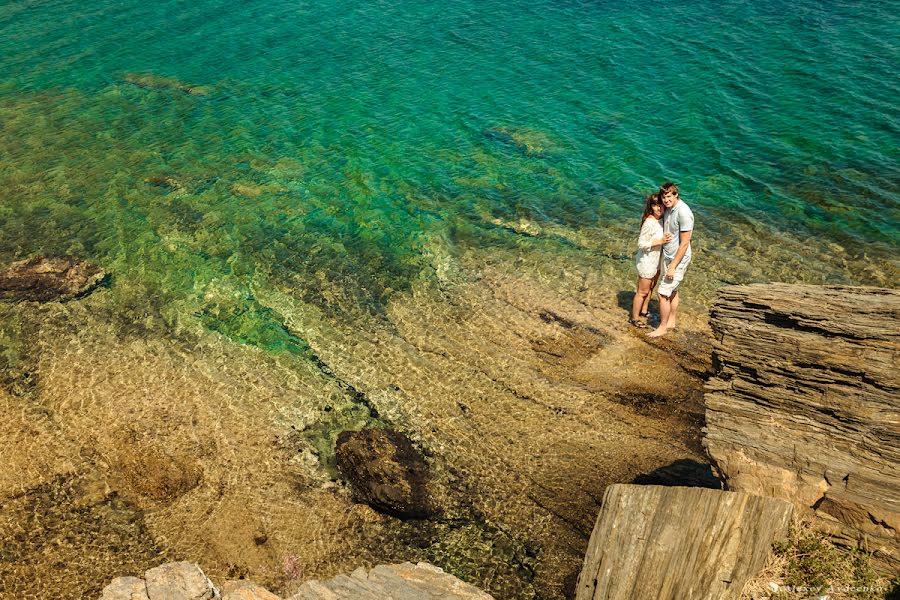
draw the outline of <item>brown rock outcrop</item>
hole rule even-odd
[[[150,600],[209,600],[219,597],[217,590],[198,565],[187,562],[165,563],[145,572],[146,590]]]
[[[146,589],[146,582],[142,579],[131,576],[124,576],[115,579],[103,589],[100,600],[149,600]]]
[[[492,600],[492,596],[468,584],[432,565],[421,562],[415,565],[408,563],[389,565],[380,565],[368,571],[361,567],[349,575],[341,575],[327,581],[313,581],[304,583],[289,600],[436,600],[440,599],[471,600]]]
[[[59,256],[49,257],[40,256],[12,263],[0,276],[0,299],[25,300],[44,302],[56,300],[66,300],[82,296],[88,293],[101,283],[106,275],[99,267],[74,256]]]
[[[222,596],[222,600],[280,600],[279,597],[260,586],[251,582],[243,580],[231,580],[223,584],[221,590]]]
[[[212,600],[220,597],[217,590],[198,565],[188,562],[175,562],[164,564],[146,571],[144,580],[133,576],[118,577],[103,589],[100,600]]]
[[[866,540],[867,547],[886,562],[900,565],[900,378],[897,371],[900,352],[900,291],[874,288],[772,284],[727,287],[720,292],[709,318],[717,339],[714,350],[715,376],[708,382],[705,396],[707,429],[704,443],[730,489],[787,499],[818,517],[819,524],[849,542]]]
[[[402,518],[425,518],[431,513],[426,486],[429,476],[427,463],[405,434],[387,429],[368,428],[357,432],[347,431],[341,433],[337,441],[336,455],[338,468],[350,484],[359,499],[380,511]]]
[[[492,596],[428,563],[421,562],[414,564],[408,563],[380,565],[368,570],[361,567],[349,574],[322,581],[313,580],[303,583],[289,600],[493,600]],[[251,582],[240,580],[227,581],[221,588],[221,595],[197,564],[186,562],[164,564],[146,572],[145,579],[129,576],[117,578],[104,588],[100,600],[212,600],[218,598],[222,600],[280,600],[278,596]]]
[[[608,487],[603,497],[603,507],[593,530],[576,590],[576,600],[629,600],[637,598],[653,598],[659,600],[723,600],[740,597],[744,584],[763,567],[773,542],[787,536],[793,507],[786,501],[738,493],[700,488],[614,484]]]

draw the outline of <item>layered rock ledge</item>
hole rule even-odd
[[[421,562],[417,564],[407,563],[391,565],[379,565],[369,570],[358,568],[349,575],[341,575],[326,581],[307,581],[288,600],[438,600],[493,600],[491,596],[432,565]],[[100,600],[279,600],[278,596],[251,582],[242,580],[230,580],[218,588],[206,576],[198,565],[188,562],[167,563],[147,571],[143,579],[132,576],[118,577],[104,589]]]
[[[786,499],[817,518],[818,524],[846,542],[864,544],[875,556],[893,566],[900,565],[900,378],[897,371],[900,352],[900,291],[874,288],[772,284],[728,287],[720,291],[709,320],[716,337],[714,352],[715,375],[708,383],[705,396],[707,426],[704,444],[726,481],[728,489]]]
[[[738,493],[701,488],[629,485],[617,484],[608,487],[603,498],[603,506],[593,531],[577,586],[576,600],[628,600],[636,598],[654,598],[658,600],[722,600],[739,597],[745,583],[763,567],[773,542],[787,536],[793,508],[787,501]]]

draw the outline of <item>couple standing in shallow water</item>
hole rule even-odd
[[[644,208],[636,258],[638,277],[637,289],[633,302],[630,324],[646,329],[650,296],[662,273],[662,279],[658,291],[660,310],[660,327],[649,333],[647,337],[660,337],[676,327],[679,298],[678,290],[691,260],[691,248],[690,243],[694,220],[692,212],[685,202],[680,199],[678,190],[675,184],[667,182],[656,192],[647,197]]]

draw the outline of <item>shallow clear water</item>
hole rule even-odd
[[[133,470],[131,459],[106,464],[80,449],[95,442],[99,454],[136,453],[126,428],[166,456],[192,456],[205,473],[190,502],[144,505],[153,543],[140,530],[95,534],[108,513],[133,515],[108,497],[87,512],[44,511],[53,522],[90,521],[84,537],[105,548],[128,546],[134,573],[165,556],[191,556],[230,573],[229,557],[257,576],[285,559],[281,554],[259,558],[255,530],[231,546],[192,529],[225,488],[235,509],[223,509],[221,531],[246,522],[241,507],[257,501],[262,515],[283,526],[280,552],[331,537],[355,517],[365,521],[343,549],[309,559],[307,574],[354,566],[355,557],[376,560],[410,556],[392,524],[377,526],[392,551],[373,551],[371,518],[345,515],[348,503],[318,490],[293,501],[295,456],[285,465],[267,455],[272,437],[299,422],[307,427],[301,446],[327,455],[337,430],[368,423],[370,412],[357,401],[361,391],[394,410],[480,484],[486,522],[544,523],[518,506],[518,478],[506,498],[489,487],[509,470],[479,462],[523,444],[544,434],[566,449],[601,429],[589,413],[576,436],[544,425],[570,397],[590,408],[607,389],[597,376],[589,358],[601,355],[591,327],[571,353],[586,379],[567,389],[531,363],[531,344],[558,343],[545,307],[579,293],[605,298],[630,290],[642,197],[665,180],[676,181],[698,220],[686,297],[702,306],[725,284],[775,280],[895,286],[900,270],[900,141],[899,2],[657,2],[456,0],[445,2],[103,0],[90,3],[25,0],[0,5],[0,264],[40,253],[72,253],[96,262],[112,274],[110,286],[78,307],[0,307],[0,365],[15,420],[11,438],[26,447],[28,422],[60,443],[60,457],[79,453],[78,472]],[[502,558],[492,524],[472,533],[435,534],[434,562],[453,567],[475,547],[471,578],[507,597],[526,597],[532,576],[479,569]],[[519,378],[548,397],[554,411],[516,420],[520,408],[484,413],[496,428],[487,436],[451,411],[460,400],[477,415],[510,391],[503,377]],[[3,517],[13,520],[76,493],[54,478]],[[567,473],[555,494],[583,475],[578,462],[593,446],[565,454],[553,468],[533,466],[539,483]],[[564,577],[555,560],[578,562],[577,537],[538,573],[534,588]],[[459,294],[474,311],[413,290],[442,288],[447,283],[474,283]],[[507,280],[493,255],[558,293]],[[310,490],[329,477],[312,458],[303,468]],[[242,457],[241,469],[216,462],[224,449]],[[488,302],[474,287],[481,279],[501,291]],[[298,505],[321,532],[290,521]],[[549,526],[532,539],[570,543]],[[11,544],[3,553],[20,557],[44,550]],[[589,528],[594,504],[572,502]],[[92,581],[117,571],[59,574]],[[183,352],[184,332],[206,341]],[[463,395],[484,386],[484,406]],[[469,439],[498,441],[495,447],[467,446]],[[37,464],[41,477],[66,470]],[[471,374],[492,364],[487,383]],[[184,432],[171,433],[170,410]],[[571,264],[574,277],[553,279]],[[395,332],[379,338],[385,320]],[[19,397],[38,398],[23,410]]]
[[[0,254],[5,260],[40,252],[76,252],[181,301],[223,276],[240,288],[257,271],[307,287],[312,298],[328,283],[359,302],[377,302],[430,269],[421,249],[435,235],[474,245],[509,244],[516,233],[497,224],[543,233],[565,245],[575,238],[589,255],[628,262],[637,228],[642,195],[664,180],[677,181],[697,215],[695,272],[711,271],[707,288],[729,281],[783,279],[891,285],[897,273],[899,164],[898,154],[897,3],[744,3],[472,2],[163,2],[16,2],[0,7],[0,183],[5,191],[0,216]]]

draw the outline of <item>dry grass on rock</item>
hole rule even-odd
[[[891,581],[886,577],[880,576],[873,567],[870,555],[862,549],[853,549],[835,545],[826,534],[809,523],[801,521],[794,524],[788,539],[775,545],[766,565],[759,575],[747,583],[741,596],[742,600],[826,598],[830,600],[895,600],[900,598],[900,576]]]

